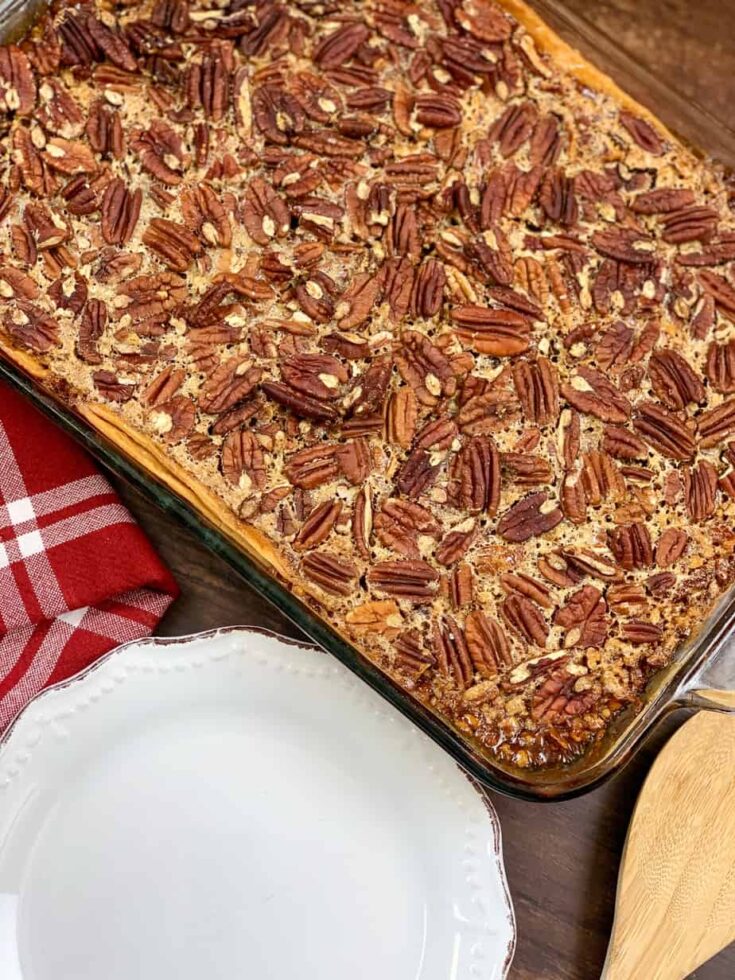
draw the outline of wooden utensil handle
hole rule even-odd
[[[735,939],[735,717],[728,717],[735,707],[734,692],[704,689],[696,692],[697,701],[719,710],[700,711],[672,736],[654,763],[636,805],[622,857],[614,924],[602,980],[681,980]]]
[[[718,689],[704,688],[692,691],[689,700],[692,705],[708,710],[735,712],[735,691]]]

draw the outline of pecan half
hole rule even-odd
[[[115,111],[102,99],[97,99],[90,106],[85,130],[91,149],[100,155],[117,159],[122,159],[125,149],[125,138],[121,116],[119,112]],[[179,182],[174,172],[169,170],[165,163],[159,160],[157,164],[153,162],[151,157],[145,157],[152,163],[147,169],[151,170],[158,165],[160,180],[166,174],[170,174],[170,179],[166,183],[175,184]],[[172,155],[171,161],[179,164],[178,159]]]
[[[80,174],[93,174],[97,169],[97,163],[93,153],[85,143],[79,140],[70,140],[59,137],[53,137],[46,142],[42,155],[45,162],[49,168],[63,174],[69,175]]]
[[[450,600],[454,609],[457,610],[472,603],[474,596],[474,578],[471,566],[465,562],[459,562],[451,571],[448,581],[448,591]]]
[[[413,388],[420,403],[432,408],[440,397],[454,393],[456,384],[452,370],[447,357],[424,335],[415,331],[405,331],[402,336],[402,346],[395,355],[396,364],[402,377]]]
[[[735,339],[723,344],[712,343],[708,350],[706,369],[707,376],[714,389],[723,393],[730,393],[735,392]]]
[[[69,310],[75,315],[79,314],[87,301],[88,289],[86,281],[80,274],[75,272],[74,275],[62,275],[49,287],[47,294],[53,301],[58,310]]]
[[[104,56],[117,67],[127,72],[134,72],[137,68],[137,62],[124,38],[115,30],[93,16],[88,16],[86,25],[91,37]]]
[[[147,405],[153,407],[159,406],[168,401],[176,394],[186,377],[186,372],[182,369],[169,365],[150,382],[143,391],[140,397],[142,402]]]
[[[624,496],[626,489],[625,481],[620,471],[610,456],[603,452],[592,451],[582,455],[581,478],[587,503],[595,507],[600,505],[606,499],[618,499]]]
[[[367,571],[367,581],[370,587],[380,592],[415,603],[429,602],[435,596],[439,575],[426,561],[415,560],[380,561]]]
[[[560,501],[563,513],[568,520],[575,524],[581,524],[585,522],[587,515],[587,496],[580,470],[565,474],[560,493]]]
[[[436,550],[435,558],[438,563],[446,567],[453,565],[463,557],[475,538],[477,530],[475,522],[470,519],[457,526],[443,538]]]
[[[174,273],[164,272],[158,275],[142,275],[118,284],[116,289],[117,295],[115,306],[119,312],[128,314],[136,322],[146,320],[163,320],[182,303],[188,293],[185,281]]]
[[[369,319],[372,310],[382,294],[382,282],[378,277],[366,274],[355,277],[341,297],[335,312],[340,330],[348,331],[359,327]]]
[[[160,404],[149,412],[147,418],[149,424],[153,431],[167,443],[171,445],[178,443],[191,434],[196,423],[196,407],[191,399],[185,396],[178,396]]]
[[[654,214],[664,214],[677,211],[695,203],[694,193],[688,189],[678,189],[665,187],[637,194],[631,203],[631,208],[635,213],[647,215]]]
[[[622,573],[615,562],[599,551],[590,548],[572,549],[565,548],[561,552],[561,556],[564,560],[566,571],[572,573],[572,579],[575,574],[581,576],[590,575],[603,581],[616,581],[622,578]],[[566,584],[574,584],[574,579],[572,582]]]
[[[423,674],[428,668],[436,665],[436,659],[431,652],[425,649],[422,636],[417,629],[403,631],[395,640],[394,646],[396,665],[413,674]]]
[[[232,230],[228,214],[214,190],[205,183],[182,191],[180,198],[182,215],[188,227],[208,245],[224,248],[229,248],[232,242]]]
[[[55,319],[34,304],[25,301],[17,303],[17,308],[7,311],[3,322],[4,326],[14,341],[21,345],[43,353],[47,352],[59,344],[60,340],[58,323]]]
[[[285,468],[286,475],[292,484],[300,488],[307,490],[335,480],[339,474],[340,470],[336,455],[336,446],[322,445],[317,445],[299,451],[291,455],[287,460]]]
[[[550,499],[545,492],[541,491],[523,498],[506,511],[499,521],[497,527],[497,533],[507,540],[516,543],[525,541],[532,537],[541,535],[553,529],[563,520],[563,515],[556,501]]]
[[[306,395],[297,391],[289,385],[276,382],[263,382],[261,386],[264,393],[270,398],[299,417],[323,421],[335,421],[339,416],[339,412],[332,404]]]
[[[540,357],[533,361],[520,361],[515,363],[512,370],[514,383],[519,400],[528,421],[541,425],[555,424],[559,411],[559,387],[556,369],[546,357]]]
[[[441,533],[441,526],[429,510],[415,502],[389,498],[383,504],[375,519],[375,529],[378,539],[387,547],[409,558],[416,559],[420,558],[418,543],[419,535],[439,537]]]
[[[549,675],[533,694],[530,714],[533,719],[546,725],[557,725],[590,711],[599,699],[599,695],[593,690],[575,691],[579,679],[574,674],[570,674],[566,666],[560,661],[547,656],[544,671],[551,670]],[[543,661],[539,661],[535,667],[536,671]],[[558,662],[563,664],[552,669]]]
[[[388,401],[386,413],[386,436],[389,441],[407,449],[412,443],[415,433],[418,411],[418,404],[416,396],[412,388],[408,387],[403,387],[392,393]]]
[[[565,605],[557,610],[554,617],[554,624],[565,630],[564,648],[578,647],[601,647],[605,641],[609,625],[607,615],[607,606],[600,590],[593,586],[585,586],[570,596]]]
[[[709,448],[718,444],[735,431],[735,398],[731,398],[718,406],[703,413],[698,420],[698,431],[701,441],[701,448]]]
[[[175,186],[181,183],[186,160],[182,140],[175,130],[167,123],[159,119],[154,119],[148,130],[134,130],[131,135],[130,146],[139,155],[141,164],[153,177],[170,186]]]
[[[502,357],[511,357],[525,352],[530,347],[530,325],[527,318],[518,313],[508,310],[494,309],[476,305],[464,305],[453,308],[451,318],[457,329],[457,334],[463,342],[473,346],[479,353]]]
[[[542,613],[533,602],[524,596],[512,594],[501,605],[501,615],[507,627],[531,644],[542,647],[546,646],[549,629],[548,625]]]
[[[248,361],[238,357],[233,357],[219,365],[205,381],[202,387],[199,399],[199,404],[202,410],[210,414],[221,414],[227,411],[246,398],[256,388],[261,376],[261,369],[254,366]]]
[[[600,371],[581,365],[569,382],[561,386],[561,394],[577,411],[595,416],[605,422],[625,422],[630,414],[630,403],[608,379]]]
[[[653,390],[666,407],[675,411],[680,411],[688,404],[702,402],[706,396],[704,386],[695,372],[682,356],[675,351],[662,349],[654,352],[649,359],[648,374]]]
[[[601,445],[604,452],[615,458],[624,460],[645,459],[648,453],[645,443],[629,430],[619,426],[608,425],[605,428]]]
[[[342,503],[336,500],[328,500],[315,508],[303,524],[295,538],[293,544],[295,550],[309,550],[322,544],[330,534],[335,526],[342,510]]]
[[[15,113],[20,116],[30,115],[36,103],[36,84],[32,67],[25,53],[15,44],[0,47],[0,112],[7,113]]]
[[[452,617],[447,616],[444,621],[435,623],[433,631],[433,643],[438,669],[446,676],[453,680],[459,688],[464,689],[471,684],[473,677],[473,666],[468,647],[463,631]]]
[[[0,266],[0,295],[5,299],[15,298],[22,300],[36,300],[39,295],[39,288],[30,275],[23,272],[19,269],[9,266]]]
[[[503,471],[508,475],[510,482],[523,486],[529,486],[552,483],[554,475],[552,467],[548,460],[536,455],[525,453],[503,453],[500,458]]]
[[[693,522],[698,523],[710,517],[715,512],[718,486],[718,474],[716,469],[710,462],[703,460],[693,467],[684,467],[683,471],[684,489],[684,499],[687,512]]]
[[[620,566],[629,571],[635,569],[649,567],[653,562],[653,549],[649,531],[645,525],[637,523],[631,525],[618,527],[609,533],[610,548]]]
[[[290,213],[287,205],[268,182],[257,176],[250,183],[245,193],[242,205],[242,219],[248,233],[255,243],[262,245],[268,245],[275,239],[283,238],[289,232],[290,222]]]
[[[222,448],[222,471],[229,483],[248,494],[254,489],[262,491],[266,484],[265,456],[255,433],[243,428],[237,428],[229,432],[225,438]]]
[[[641,585],[622,583],[624,584],[610,586],[607,592],[607,602],[610,609],[618,615],[634,615],[644,612],[648,604],[648,599],[645,588]]]
[[[627,642],[635,645],[650,644],[655,644],[659,643],[663,635],[663,629],[654,624],[640,620],[631,620],[621,626],[620,635],[621,639]]]
[[[633,428],[643,440],[662,455],[679,460],[689,459],[694,453],[696,447],[694,437],[684,422],[677,416],[651,401],[645,401],[637,405],[637,411],[633,421]]]
[[[493,440],[487,436],[472,436],[462,447],[458,455],[455,472],[458,499],[462,507],[472,514],[487,513],[492,516],[496,513],[499,504],[501,476],[499,455]]]
[[[301,569],[309,580],[316,583],[323,589],[333,595],[348,596],[354,589],[358,571],[354,564],[332,553],[325,551],[319,551],[308,554],[301,562]]]
[[[573,467],[578,457],[580,446],[581,423],[579,414],[575,411],[566,408],[561,411],[557,433],[557,453],[568,469]]]
[[[551,601],[549,589],[543,583],[524,573],[505,573],[500,579],[503,589],[508,593],[517,593],[525,596],[544,608],[553,608],[553,602]]]
[[[133,397],[137,386],[135,382],[122,380],[113,372],[105,370],[93,372],[92,378],[96,389],[103,397],[109,401],[121,404],[127,402]]]
[[[725,315],[731,317],[735,316],[735,289],[726,278],[709,271],[701,271],[699,275],[699,281],[714,302],[715,306]]]
[[[389,638],[395,637],[401,627],[402,617],[397,603],[393,600],[369,600],[360,604],[346,614],[345,620],[350,629],[359,634],[372,634],[383,635]]]
[[[655,242],[644,234],[631,229],[619,227],[610,230],[596,231],[593,235],[591,240],[594,247],[603,255],[623,263],[638,264],[647,264],[655,259]]]
[[[353,510],[352,525],[352,534],[356,549],[361,557],[366,560],[370,558],[371,539],[373,530],[373,507],[371,490],[369,486],[365,485],[360,490],[355,498]]]
[[[349,441],[340,446],[335,454],[343,476],[353,485],[359,486],[366,480],[372,469],[373,462],[369,444],[366,438],[359,438]]]
[[[662,568],[667,568],[674,564],[685,552],[688,542],[688,536],[682,529],[672,528],[668,528],[663,533],[659,539],[656,546],[656,564]]]
[[[202,247],[199,239],[182,224],[167,219],[153,218],[142,236],[142,241],[161,258],[169,268],[177,272],[185,272],[195,257],[202,252]]]
[[[462,122],[462,116],[461,107],[458,101],[450,95],[441,93],[418,94],[414,104],[417,121],[423,126],[436,129],[444,129],[456,127]]]
[[[106,186],[101,205],[101,224],[102,236],[109,245],[126,245],[132,238],[140,213],[143,197],[141,188],[132,192],[121,178],[115,178]]]
[[[619,115],[620,121],[638,146],[645,151],[655,156],[661,155],[664,151],[664,146],[661,139],[649,122],[626,111],[621,111]]]
[[[506,636],[499,624],[478,610],[470,613],[465,622],[465,636],[475,672],[486,678],[492,678],[501,670],[511,666],[513,661],[510,645]]]
[[[537,108],[530,101],[525,103],[509,105],[502,114],[491,127],[488,134],[488,140],[498,143],[500,152],[503,157],[508,157],[514,155],[533,132],[538,116]]]
[[[32,193],[44,197],[48,197],[53,193],[56,186],[56,180],[49,172],[40,153],[33,143],[29,130],[17,126],[13,131],[12,139],[13,153],[22,185]]]
[[[411,308],[414,315],[425,319],[429,319],[437,315],[441,311],[446,281],[446,277],[443,264],[436,259],[429,257],[419,268],[414,281],[411,299]]]
[[[510,37],[512,30],[512,24],[499,7],[484,0],[464,0],[452,7],[455,19],[468,33],[481,42],[490,43],[497,43],[505,41]]]
[[[401,492],[412,498],[416,499],[430,487],[436,479],[439,469],[439,465],[432,462],[431,454],[425,450],[416,448],[412,451],[401,466],[396,476],[396,488]]]
[[[347,382],[349,376],[345,368],[339,360],[329,355],[315,354],[305,354],[285,358],[281,365],[282,377],[291,388],[315,399],[329,401],[340,397],[340,385]]]
[[[349,23],[337,28],[322,39],[315,48],[312,56],[315,64],[326,71],[339,68],[351,59],[357,51],[368,39],[370,35],[367,27],[360,23]]]

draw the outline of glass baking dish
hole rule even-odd
[[[735,644],[731,636],[735,622],[735,587],[731,588],[707,618],[698,633],[681,647],[671,664],[653,677],[640,704],[619,714],[597,744],[570,765],[531,771],[500,764],[486,750],[421,704],[332,629],[257,560],[208,523],[192,506],[143,470],[68,407],[0,354],[0,376],[24,393],[111,470],[131,483],[164,509],[184,522],[206,546],[218,554],[259,593],[280,608],[300,629],[355,672],[453,756],[466,771],[484,786],[521,799],[544,800],[569,798],[595,786],[618,770],[630,757],[652,726],[673,708],[685,706],[735,711]],[[735,166],[735,131],[698,105],[682,97],[669,82],[646,71],[588,19],[569,12],[559,0],[532,0],[531,4],[558,33],[657,115],[684,140],[729,166]],[[0,39],[3,34],[3,14],[10,8],[17,14],[19,0],[0,0]]]

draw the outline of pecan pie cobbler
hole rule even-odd
[[[27,41],[0,49],[0,348],[11,358],[260,560],[398,683],[502,761],[533,767],[575,758],[640,694],[735,576],[735,224],[732,189],[715,167],[696,158],[652,117],[553,35],[519,0],[196,0],[57,3]]]

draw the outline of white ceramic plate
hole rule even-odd
[[[424,980],[494,980],[505,977],[515,945],[513,914],[503,871],[497,818],[452,761],[365,685],[325,654],[253,630],[226,630],[177,641],[152,640],[126,645],[74,680],[40,695],[18,718],[0,749],[0,977],[4,980]]]

